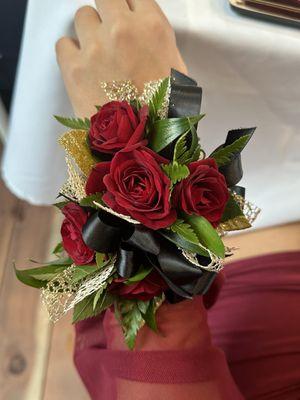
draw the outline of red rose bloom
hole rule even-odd
[[[62,224],[61,231],[63,247],[72,259],[76,265],[82,265],[91,263],[94,259],[95,252],[86,246],[83,240],[82,235],[82,227],[86,222],[88,218],[88,214],[78,205],[71,202],[63,207],[62,211],[65,216],[65,218]]]
[[[171,183],[169,179],[160,168],[160,164],[167,163],[167,160],[145,147],[135,145],[118,152],[111,161],[109,173],[104,176],[105,172],[105,167],[95,166],[90,175],[87,184],[87,192],[92,193],[98,192],[105,184],[106,190],[102,198],[105,203],[115,211],[121,214],[129,215],[149,228],[154,229],[164,228],[172,224],[176,219],[176,213],[170,203],[170,187]]]
[[[125,101],[119,102],[115,100],[104,105],[96,114],[91,117],[91,127],[89,133],[89,141],[91,149],[102,153],[113,154],[122,149],[127,145],[135,144],[142,140],[148,115],[148,107],[146,106],[142,107],[138,114],[130,104]]]
[[[150,300],[154,297],[160,295],[167,287],[166,283],[156,271],[153,271],[143,280],[133,284],[125,284],[124,279],[120,278],[115,280],[110,287],[111,292],[127,299],[138,299],[144,301]]]
[[[190,173],[188,177],[180,182],[175,188],[173,196],[173,201],[177,208],[182,210],[188,214],[194,214],[205,217],[215,228],[219,224],[229,197],[229,193],[224,176],[219,171],[215,159],[207,158],[189,164],[188,166]]]
[[[107,205],[117,212],[122,214],[129,215],[151,229],[157,229],[164,228],[172,224],[176,219],[176,213],[170,203],[170,188],[171,182],[161,169],[160,164],[169,162],[146,147],[135,145],[127,148],[117,153],[110,163],[99,163],[92,170],[87,182],[86,189],[88,194],[104,191],[102,199]]]

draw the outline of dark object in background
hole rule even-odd
[[[260,19],[268,20],[273,22],[277,22],[294,26],[300,28],[300,4],[298,7],[298,0],[272,0],[229,0],[229,2],[233,9],[234,9],[240,13]]]
[[[0,5],[0,95],[8,111],[9,110],[14,83],[21,41],[25,13],[27,2],[27,0],[1,0]]]

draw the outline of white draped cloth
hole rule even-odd
[[[300,219],[300,55],[300,32],[295,28],[273,24],[241,16],[231,10],[227,0],[159,0],[160,4],[176,30],[179,46],[188,65],[190,75],[197,80],[204,90],[202,111],[206,113],[205,119],[200,122],[198,131],[203,147],[209,151],[224,141],[227,131],[233,128],[257,126],[257,133],[243,154],[245,175],[242,182],[247,188],[247,196],[264,210],[256,226],[268,226]],[[57,138],[64,130],[51,115],[71,115],[71,109],[56,62],[54,44],[58,38],[71,33],[72,19],[77,8],[94,2],[81,0],[29,0],[8,138],[2,166],[3,177],[8,187],[19,197],[37,205],[52,203],[65,178],[65,165],[63,152],[57,144]]]

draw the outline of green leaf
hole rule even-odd
[[[154,121],[158,118],[158,114],[159,110],[163,107],[166,97],[168,93],[170,82],[170,77],[166,77],[160,84],[152,97],[149,102],[149,114],[152,121]]]
[[[194,161],[199,160],[201,152],[201,147],[200,147],[196,129],[191,125],[191,131],[181,136],[177,141],[175,146],[174,151],[173,161],[176,161],[181,164],[188,164]],[[187,143],[189,138],[190,143],[189,148]]]
[[[89,130],[90,128],[90,120],[87,118],[83,119],[79,118],[67,118],[55,115],[54,114],[55,119],[63,125],[69,128],[83,130]]]
[[[14,266],[15,272],[17,279],[26,285],[31,286],[36,288],[40,288],[45,287],[48,282],[60,273],[64,271],[69,265],[49,265],[41,267],[24,270],[20,270],[16,269],[15,264]]]
[[[120,300],[116,303],[119,315],[121,319],[121,322],[124,335],[125,341],[131,351],[134,347],[137,334],[139,330],[144,324],[143,314],[142,314],[136,301],[132,300]]]
[[[137,300],[137,303],[138,307],[142,314],[145,314],[146,313],[149,306],[149,301],[147,301]]]
[[[223,166],[229,163],[236,154],[242,151],[249,141],[252,135],[248,134],[241,137],[228,146],[222,147],[214,151],[209,157],[214,158],[219,167]]]
[[[188,241],[183,237],[169,230],[163,230],[159,231],[159,233],[168,240],[173,243],[178,247],[193,253],[196,253],[203,256],[209,257],[209,254],[202,248],[200,246]]]
[[[76,266],[76,267],[73,272],[72,282],[76,283],[77,282],[78,282],[97,271],[99,269],[97,265],[83,265],[81,266]]]
[[[190,225],[182,220],[178,219],[170,227],[171,231],[178,234],[183,237],[187,240],[192,243],[197,244],[199,243],[199,240],[191,225]]]
[[[113,276],[111,276],[106,282],[106,284],[98,290],[95,294],[93,301],[93,309],[95,312],[96,308],[101,312],[110,306],[115,300],[115,296],[110,293],[107,289],[108,285],[112,282],[113,278]]]
[[[245,216],[240,206],[234,198],[232,194],[230,194],[230,197],[226,205],[221,221],[221,228],[225,230],[226,231],[232,231],[246,229],[251,227],[251,225],[247,218]]]
[[[95,311],[97,304],[104,290],[103,288],[100,288],[96,293],[93,300],[93,311]]]
[[[63,207],[69,203],[71,202],[69,201],[61,201],[63,202],[58,202],[53,204],[53,206],[54,206],[60,210],[62,210]]]
[[[83,299],[82,301],[75,305],[73,313],[73,318],[72,322],[75,323],[80,321],[97,315],[96,310],[93,310],[93,300],[94,296],[93,294]]]
[[[62,242],[59,242],[55,247],[52,252],[52,254],[57,255],[55,256],[60,256],[62,252],[63,253],[64,252],[64,248]]]
[[[167,164],[162,164],[161,167],[171,181],[173,185],[189,176],[190,173],[188,167],[185,165],[178,164],[176,161],[171,162],[173,163]]]
[[[94,204],[94,200],[95,201],[99,203],[102,203],[101,197],[102,199],[102,194],[100,193],[96,193],[81,199],[81,200],[79,204],[83,207],[89,207],[97,209],[100,209]]]
[[[184,220],[192,227],[198,238],[200,243],[216,255],[221,258],[225,258],[225,248],[223,243],[220,237],[217,232],[209,222],[204,217],[200,216],[184,214]]]
[[[244,215],[239,205],[231,194],[225,208],[224,212],[222,216],[221,222],[225,222],[234,218],[238,216],[242,216]]]
[[[149,275],[153,268],[151,267],[145,268],[144,266],[140,266],[140,267],[137,273],[133,276],[126,280],[125,284],[132,284],[140,281],[144,279]]]
[[[181,247],[185,249],[207,257],[209,255],[199,244],[199,240],[197,235],[193,229],[191,225],[182,220],[179,219],[172,224],[170,228],[173,233],[180,237],[179,238],[173,237],[169,235],[169,240],[173,239],[173,243],[175,241]]]
[[[36,264],[42,265],[42,267],[49,266],[53,266],[51,265],[57,266],[55,265],[64,266],[69,266],[73,264],[73,260],[69,257],[65,258],[62,258],[56,259],[52,261],[42,262],[30,259],[29,261]]]
[[[162,303],[162,299],[157,297],[155,298],[150,300],[146,313],[143,314],[143,318],[147,326],[155,332],[158,333],[158,329],[156,319],[156,313],[159,307]]]
[[[158,120],[154,124],[153,128],[153,133],[149,141],[149,145],[155,152],[159,152],[176,139],[180,136],[190,131],[190,126],[198,123],[205,115],[196,115],[196,116]]]
[[[117,297],[106,291],[101,294],[101,296],[94,309],[94,299],[98,292],[92,294],[84,299],[79,303],[75,305],[73,313],[73,318],[72,322],[75,323],[98,315],[113,304]]]
[[[98,269],[103,268],[106,264],[107,266],[107,262],[108,262],[106,254],[102,253],[100,253],[96,252],[96,262]]]

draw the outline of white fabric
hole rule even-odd
[[[239,127],[258,126],[257,134],[244,153],[244,183],[248,189],[247,197],[255,201],[264,210],[256,226],[266,226],[300,219],[300,116],[299,112],[300,96],[300,53],[299,30],[243,17],[231,10],[226,0],[160,0],[160,4],[176,29],[179,45],[187,62],[191,76],[198,80],[204,90],[203,110],[208,116],[199,124],[199,133],[204,147],[211,150],[223,141],[228,130]],[[57,137],[64,129],[52,119],[52,114],[69,115],[71,111],[55,59],[54,43],[60,36],[68,34],[75,11],[79,6],[93,3],[82,0],[29,0],[22,51],[8,141],[3,166],[3,175],[7,184],[15,194],[35,204],[51,203],[64,179],[65,169],[63,154],[56,142]]]

